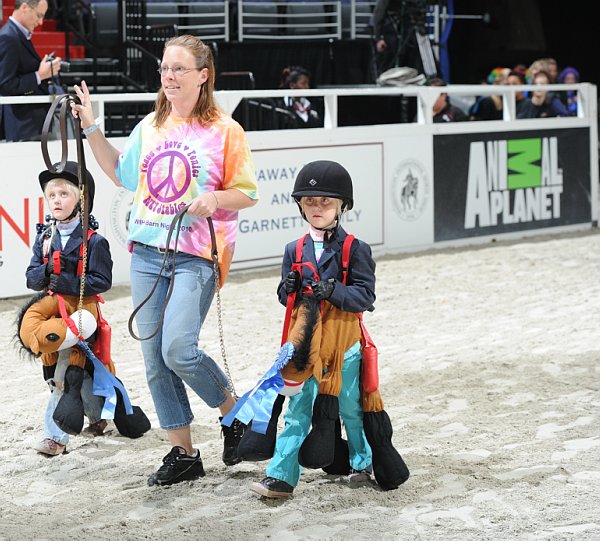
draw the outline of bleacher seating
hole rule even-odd
[[[180,32],[187,32],[198,36],[204,40],[208,39],[222,41],[229,41],[229,1],[203,1],[201,2],[192,2],[188,4],[187,24],[179,24],[179,28]]]
[[[342,39],[342,15],[341,2],[337,0],[271,1],[248,0],[238,0],[238,31],[239,41],[252,39],[275,40],[304,39]]]
[[[314,2],[291,2],[287,3],[285,11],[286,23],[286,32],[287,36],[301,39],[317,37],[328,39],[341,39],[341,13],[340,2]]]
[[[284,35],[278,8],[275,2],[267,1],[249,1],[238,4],[238,19],[239,37],[240,41],[252,39],[269,39],[273,36]]]
[[[180,15],[178,5],[173,2],[160,2],[148,1],[146,4],[146,19],[147,23],[146,28],[156,25],[162,25],[166,24],[179,26],[179,19]]]
[[[40,54],[53,51],[71,62],[71,74],[64,74],[66,86],[71,86],[84,78],[95,92],[134,91],[154,91],[161,82],[154,70],[168,37],[188,33],[196,35],[212,46],[217,67],[218,88],[264,88],[276,84],[288,51],[299,51],[293,57],[311,66],[313,73],[328,71],[327,77],[317,77],[318,83],[333,84],[346,81],[367,82],[360,77],[365,71],[363,57],[352,74],[346,69],[341,70],[339,60],[351,49],[366,48],[364,42],[359,48],[358,41],[371,36],[368,23],[376,0],[91,0],[85,23],[71,15],[68,21],[58,21],[48,20],[35,32],[33,41]],[[278,65],[270,68],[259,65],[246,49],[262,50],[261,41],[281,40],[272,62]],[[219,76],[221,71],[253,73],[252,77],[242,76]],[[5,19],[13,10],[4,1],[3,14]],[[217,54],[224,50],[228,58],[219,59]],[[315,60],[327,56],[328,62]]]
[[[103,51],[114,51],[119,45],[119,31],[118,4],[115,2],[94,2],[91,7],[94,44]]]
[[[349,35],[350,39],[369,39],[372,35],[372,22],[371,18],[377,0],[356,0],[348,4],[350,7],[350,16]]]

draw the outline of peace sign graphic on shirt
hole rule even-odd
[[[168,151],[158,155],[149,163],[147,173],[148,187],[151,194],[158,200],[164,203],[171,202],[180,198],[187,190],[190,184],[192,178],[190,165],[185,157],[182,153],[175,151]],[[183,184],[181,184],[181,178],[175,178],[174,173],[175,169],[179,170],[183,169],[185,173],[183,180]],[[163,172],[167,170],[166,176]]]

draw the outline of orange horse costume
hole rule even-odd
[[[34,296],[21,308],[17,319],[18,337],[24,351],[36,358],[40,358],[44,367],[45,379],[52,374],[58,359],[58,351],[71,347],[69,365],[65,378],[64,392],[54,413],[54,421],[65,432],[72,435],[79,434],[83,428],[84,416],[83,405],[80,394],[85,369],[91,373],[94,381],[94,394],[106,397],[102,418],[112,419],[119,432],[126,437],[136,438],[141,436],[150,429],[150,422],[140,407],[131,405],[126,391],[122,383],[115,375],[115,367],[111,357],[109,347],[104,348],[102,361],[98,359],[84,340],[93,336],[98,327],[98,322],[106,323],[101,317],[98,305],[98,298],[94,296],[84,297],[81,311],[78,311],[79,298],[70,296],[62,296],[45,292]],[[78,329],[80,321],[82,329]]]
[[[309,296],[302,298],[292,314],[287,342],[279,352],[287,357],[290,350],[294,352],[277,373],[283,379],[273,387],[279,392],[285,394],[285,387],[293,388],[295,383],[301,383],[313,376],[319,383],[319,391],[313,407],[312,429],[301,446],[298,457],[300,465],[313,469],[321,468],[329,474],[349,474],[349,458],[347,442],[342,439],[338,416],[331,417],[329,403],[337,400],[341,387],[341,375],[345,351],[362,338],[360,322],[355,313],[342,311],[326,301],[320,303]],[[373,453],[373,469],[376,481],[385,490],[395,489],[409,478],[409,470],[392,443],[393,429],[378,388],[368,393],[361,381],[361,400],[365,435]],[[279,395],[271,405],[270,419],[264,431],[246,430],[238,449],[238,455],[244,460],[263,460],[271,458],[274,449],[277,430],[277,423],[283,404],[283,394]],[[243,407],[246,398],[256,393],[260,384],[238,401],[239,405],[222,420],[223,424],[232,420]],[[238,418],[247,423],[253,414],[245,411]],[[271,381],[277,381],[277,375],[271,374]]]

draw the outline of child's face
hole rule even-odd
[[[326,228],[333,224],[337,217],[341,209],[342,200],[330,197],[322,197],[310,196],[301,198],[301,205],[307,220],[314,228]]]
[[[59,221],[65,220],[73,211],[78,202],[78,197],[68,181],[58,181],[48,185],[45,192],[45,196],[53,218]]]

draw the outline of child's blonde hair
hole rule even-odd
[[[61,186],[67,186],[70,191],[75,195],[78,200],[80,196],[80,191],[78,187],[71,182],[65,179],[61,178],[53,178],[47,182],[44,188],[44,197],[47,198],[47,194],[49,189]]]

